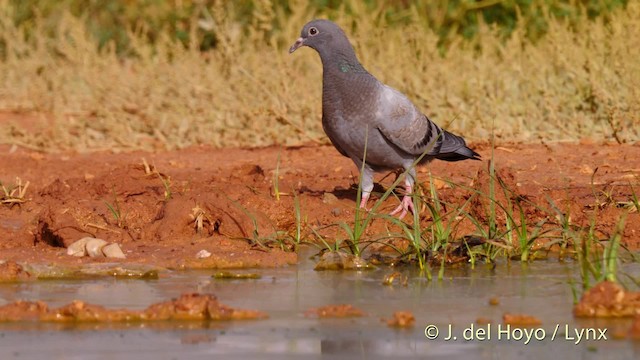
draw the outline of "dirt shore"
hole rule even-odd
[[[19,147],[3,145],[0,149],[0,181],[7,188],[18,183],[29,183],[23,203],[9,203],[0,205],[0,259],[36,263],[78,264],[113,260],[66,255],[66,247],[82,237],[91,236],[120,244],[127,258],[117,261],[144,263],[175,268],[204,267],[271,267],[297,263],[296,254],[286,249],[290,244],[278,240],[294,234],[296,227],[294,192],[300,201],[303,235],[310,241],[317,241],[311,227],[329,240],[346,237],[336,224],[353,221],[356,194],[357,170],[349,159],[343,157],[331,146],[272,147],[247,149],[216,149],[203,146],[174,151],[144,152],[42,153]],[[612,233],[634,192],[640,196],[640,144],[598,144],[585,141],[579,144],[497,144],[493,151],[497,172],[507,187],[526,202],[525,210],[531,223],[558,221],[549,210],[551,202],[571,219],[573,226],[587,226],[595,218],[598,236],[605,238]],[[429,174],[462,185],[453,187],[440,180],[436,181],[440,198],[450,206],[461,205],[473,195],[469,189],[487,191],[487,161],[493,156],[490,144],[471,144],[485,160],[453,163],[437,161],[419,170],[420,181],[428,184]],[[640,215],[637,211],[628,214],[622,242],[631,249],[640,246]],[[468,211],[480,220],[487,215],[481,201],[472,199]],[[456,237],[474,232],[472,224],[462,221],[456,228]],[[368,229],[367,235],[385,231],[386,225],[380,220]],[[393,209],[399,200],[391,196],[382,206],[385,211]],[[204,249],[212,255],[199,259],[195,254]],[[394,177],[390,176],[381,182],[388,187]],[[280,197],[275,197],[275,176]],[[425,213],[423,219],[427,225],[431,218]]]

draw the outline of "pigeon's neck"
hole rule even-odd
[[[319,51],[323,66],[323,71],[326,73],[341,73],[345,74],[354,73],[366,73],[366,71],[357,58],[352,46],[345,38],[343,42],[337,46],[329,48],[325,48]]]
[[[334,53],[329,56],[322,58],[323,70],[323,83],[327,86],[340,86],[340,89],[345,89],[349,86],[339,84],[344,83],[348,83],[357,78],[359,78],[371,76],[358,60],[352,50],[351,53]]]
[[[367,72],[353,53],[350,57],[350,55],[337,53],[332,55],[329,59],[323,61],[323,69],[325,72],[332,73],[336,72],[344,74],[357,73],[362,73]]]
[[[352,47],[346,38],[341,42],[331,47],[327,47],[319,51],[323,66],[323,121],[331,121],[324,119],[353,118],[357,117],[353,110],[359,106],[350,106],[346,104],[358,104],[364,106],[374,106],[368,102],[373,101],[369,95],[375,93],[377,81],[362,65],[358,60]]]

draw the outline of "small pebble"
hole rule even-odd
[[[322,200],[323,203],[328,204],[332,204],[338,201],[338,199],[334,194],[327,192],[326,191],[323,195]]]
[[[86,245],[89,240],[93,239],[95,238],[89,237],[84,237],[68,246],[67,250],[67,254],[72,256],[81,257],[85,256],[87,254],[86,251]]]
[[[88,240],[85,246],[86,250],[86,253],[91,257],[105,257],[105,255],[102,251],[102,248],[108,243],[104,240],[95,238],[91,238],[93,239]]]
[[[200,250],[196,255],[196,258],[201,259],[210,257],[212,254],[206,250],[202,249],[204,250]]]
[[[79,257],[87,256],[94,257],[123,258],[127,258],[118,244],[114,243],[109,244],[106,240],[90,237],[84,237],[68,246],[67,251],[68,255]]]
[[[126,258],[125,254],[123,252],[120,247],[117,243],[113,243],[103,246],[102,248],[102,253],[108,258],[122,258],[122,259]]]

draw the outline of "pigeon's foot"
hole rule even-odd
[[[402,219],[410,210],[413,214],[415,212],[415,208],[413,202],[411,194],[413,188],[411,183],[407,181],[405,185],[405,194],[399,206],[390,213],[392,217],[400,212],[399,219]]]
[[[415,211],[415,209],[412,198],[410,195],[405,195],[402,200],[400,205],[389,214],[393,216],[399,213],[400,213],[399,218],[400,219],[402,219],[410,210],[413,214]]]

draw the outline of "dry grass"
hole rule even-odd
[[[46,150],[73,149],[82,151],[110,148],[128,149],[179,148],[202,143],[219,147],[279,144],[293,145],[312,140],[326,141],[321,128],[321,67],[319,57],[308,48],[289,56],[286,49],[296,39],[303,24],[310,19],[328,15],[314,12],[301,0],[291,2],[292,14],[285,16],[267,1],[256,1],[255,12],[260,14],[248,30],[234,20],[234,2],[220,2],[193,20],[190,33],[195,34],[198,26],[214,27],[219,35],[217,50],[202,53],[195,42],[184,48],[165,33],[152,46],[141,31],[130,30],[131,48],[135,56],[121,58],[109,44],[100,51],[81,20],[67,14],[52,36],[36,23],[33,36],[25,37],[25,30],[12,24],[8,0],[0,0],[0,36],[6,47],[6,58],[0,61],[0,113],[19,113],[7,117],[40,119],[26,129],[20,121],[0,120],[0,143],[15,143]],[[493,129],[498,137],[517,141],[596,139],[639,140],[640,132],[640,37],[640,3],[630,3],[627,8],[611,13],[611,22],[581,20],[569,25],[549,17],[549,33],[533,44],[520,27],[504,42],[498,29],[482,26],[473,41],[453,41],[443,56],[438,47],[438,36],[425,26],[426,16],[414,10],[407,24],[388,25],[383,7],[358,9],[360,2],[349,1],[350,12],[333,11],[330,16],[345,28],[366,68],[384,82],[404,92],[433,119],[472,140],[487,138]]]
[[[0,204],[5,204],[11,207],[17,204],[21,204],[27,201],[26,196],[26,192],[31,182],[27,181],[23,184],[22,180],[18,177],[17,177],[14,185],[4,185],[0,180]]]

